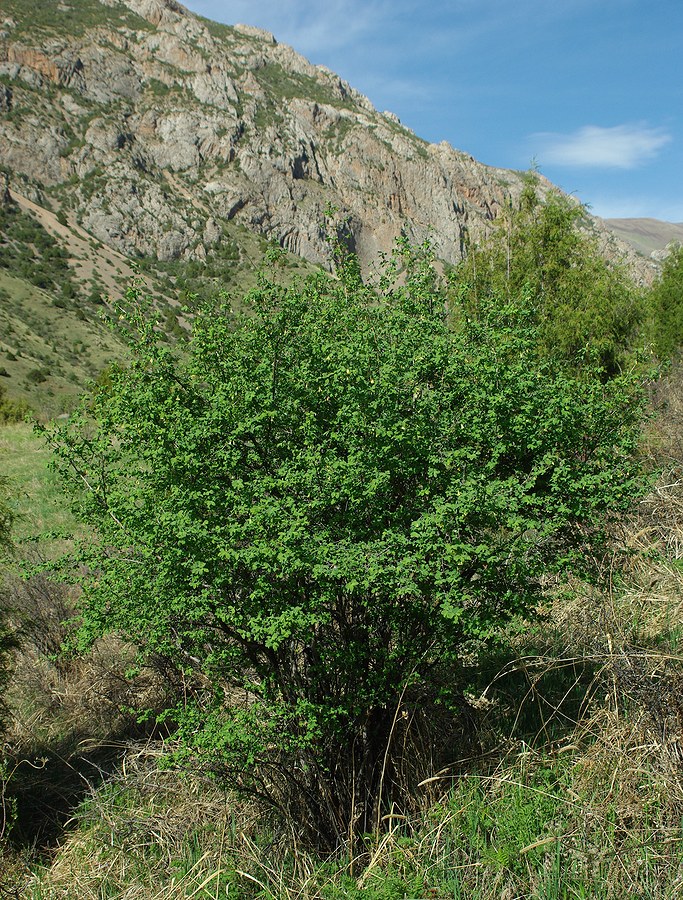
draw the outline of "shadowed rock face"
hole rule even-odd
[[[327,69],[315,66],[267,33],[247,26],[220,26],[197,17],[172,0],[64,0],[36,22],[32,0],[5,0],[0,16],[0,158],[5,167],[34,181],[75,211],[82,225],[101,241],[128,255],[141,254],[169,258],[201,259],[220,238],[221,224],[231,220],[278,242],[287,249],[315,263],[326,263],[325,210],[333,206],[366,270],[404,234],[415,243],[430,238],[438,256],[448,263],[458,262],[467,243],[483,238],[501,209],[520,195],[521,174],[485,166],[447,144],[430,145],[402,126],[394,115],[378,113],[367,99]]]

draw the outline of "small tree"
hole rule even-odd
[[[679,351],[683,342],[683,247],[673,248],[665,260],[661,274],[650,290],[648,298],[650,307],[652,339],[657,353],[661,359],[670,358]]]
[[[186,357],[176,358],[141,313],[130,318],[131,367],[111,370],[111,382],[88,398],[70,425],[52,434],[66,482],[78,492],[80,513],[94,535],[73,562],[85,575],[80,639],[85,643],[115,629],[147,651],[170,658],[187,675],[188,693],[173,712],[186,753],[294,816],[300,828],[324,846],[335,847],[353,830],[368,831],[391,802],[403,802],[406,779],[422,777],[458,751],[457,738],[437,757],[439,722],[466,714],[461,668],[508,619],[534,614],[549,574],[588,569],[593,542],[602,540],[604,525],[637,495],[642,483],[632,456],[642,407],[638,386],[623,377],[604,385],[592,370],[575,376],[537,354],[538,332],[528,303],[515,298],[480,305],[478,317],[452,316],[430,259],[406,252],[402,287],[385,277],[377,289],[363,285],[354,262],[343,260],[337,278],[321,274],[287,288],[264,279],[247,298],[248,315],[236,314],[225,299],[198,313]]]
[[[463,285],[473,314],[482,298],[517,297],[524,292],[532,299],[531,310],[536,320],[540,353],[552,355],[575,368],[597,360],[607,377],[615,374],[629,358],[637,341],[644,318],[643,296],[620,266],[608,263],[600,252],[583,206],[566,195],[552,190],[541,198],[536,178],[529,176],[518,209],[510,209],[500,220],[491,240],[481,247],[473,247],[457,271],[458,282]]]

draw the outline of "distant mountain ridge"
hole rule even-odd
[[[612,218],[603,220],[605,224],[618,238],[634,247],[643,256],[661,260],[666,254],[668,245],[675,243],[683,244],[683,223],[672,223],[650,218]]]

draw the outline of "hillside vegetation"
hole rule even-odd
[[[125,355],[125,345],[106,323],[132,279],[137,279],[154,302],[160,330],[171,344],[185,339],[197,295],[228,289],[235,277],[245,289],[256,281],[257,270],[268,249],[266,242],[239,229],[239,242],[227,239],[208,261],[197,263],[162,262],[156,259],[129,260],[92,238],[72,221],[61,224],[52,211],[7,188],[0,206],[0,374],[7,397],[49,417],[71,410],[83,386],[93,379],[112,361]],[[286,266],[293,273],[309,271],[311,267],[285,254]]]
[[[188,345],[169,342],[139,287],[130,289],[117,332],[127,355],[94,385],[68,423],[45,432],[70,499],[58,499],[53,474],[32,474],[48,450],[24,425],[4,426],[1,451],[11,462],[0,511],[5,545],[12,525],[18,547],[5,564],[0,655],[12,673],[6,685],[1,891],[23,897],[456,898],[672,898],[683,887],[683,718],[680,439],[683,412],[676,298],[681,296],[680,260],[674,256],[652,291],[645,292],[600,257],[594,240],[576,227],[581,211],[560,196],[542,202],[529,184],[519,210],[449,275],[441,275],[429,248],[400,244],[381,276],[369,280],[343,243],[331,241],[337,271],[293,281],[277,252],[246,297],[199,302]],[[651,345],[675,361],[657,373]]]

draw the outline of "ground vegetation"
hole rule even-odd
[[[477,736],[465,694],[470,666],[508,622],[533,618],[549,586],[569,576],[595,578],[593,560],[610,524],[645,488],[636,449],[644,399],[638,377],[616,375],[605,382],[601,365],[585,361],[578,374],[564,367],[560,354],[539,353],[539,324],[526,294],[484,297],[453,310],[453,285],[439,280],[427,247],[417,252],[402,245],[378,284],[364,284],[355,259],[337,248],[337,272],[286,286],[266,277],[246,300],[246,315],[221,300],[196,317],[187,355],[177,356],[159,339],[134,290],[127,322],[131,365],[111,371],[106,388],[94,392],[66,428],[51,432],[61,471],[94,538],[67,559],[74,571],[84,572],[79,639],[83,648],[111,631],[177,667],[188,679],[182,703],[169,710],[187,757],[285,814],[312,842],[333,850],[372,830],[395,805],[408,803],[416,783],[431,775]]]
[[[99,380],[68,428],[53,432],[80,525],[61,519],[76,545],[46,545],[72,583],[59,586],[40,564],[28,580],[6,579],[4,596],[25,626],[6,695],[12,709],[5,796],[15,804],[1,887],[14,897],[210,897],[397,900],[409,897],[675,898],[683,885],[681,652],[681,375],[676,361],[656,380],[646,366],[649,319],[639,311],[621,338],[610,325],[622,291],[605,293],[601,315],[592,320],[576,296],[576,322],[601,351],[550,338],[545,286],[566,274],[538,276],[537,261],[559,258],[592,271],[565,232],[577,222],[564,208],[540,255],[528,254],[529,275],[510,287],[514,264],[506,249],[483,288],[479,256],[458,274],[442,279],[428,252],[401,245],[379,281],[363,281],[354,260],[337,247],[338,274],[283,284],[276,261],[249,297],[220,298],[198,315],[191,341],[182,351],[163,341],[137,291],[119,312],[130,357]],[[50,475],[15,493],[22,556],[63,505]],[[3,427],[2,438],[14,480],[28,485],[27,457],[36,440],[20,424]],[[525,246],[506,226],[503,246]]]

